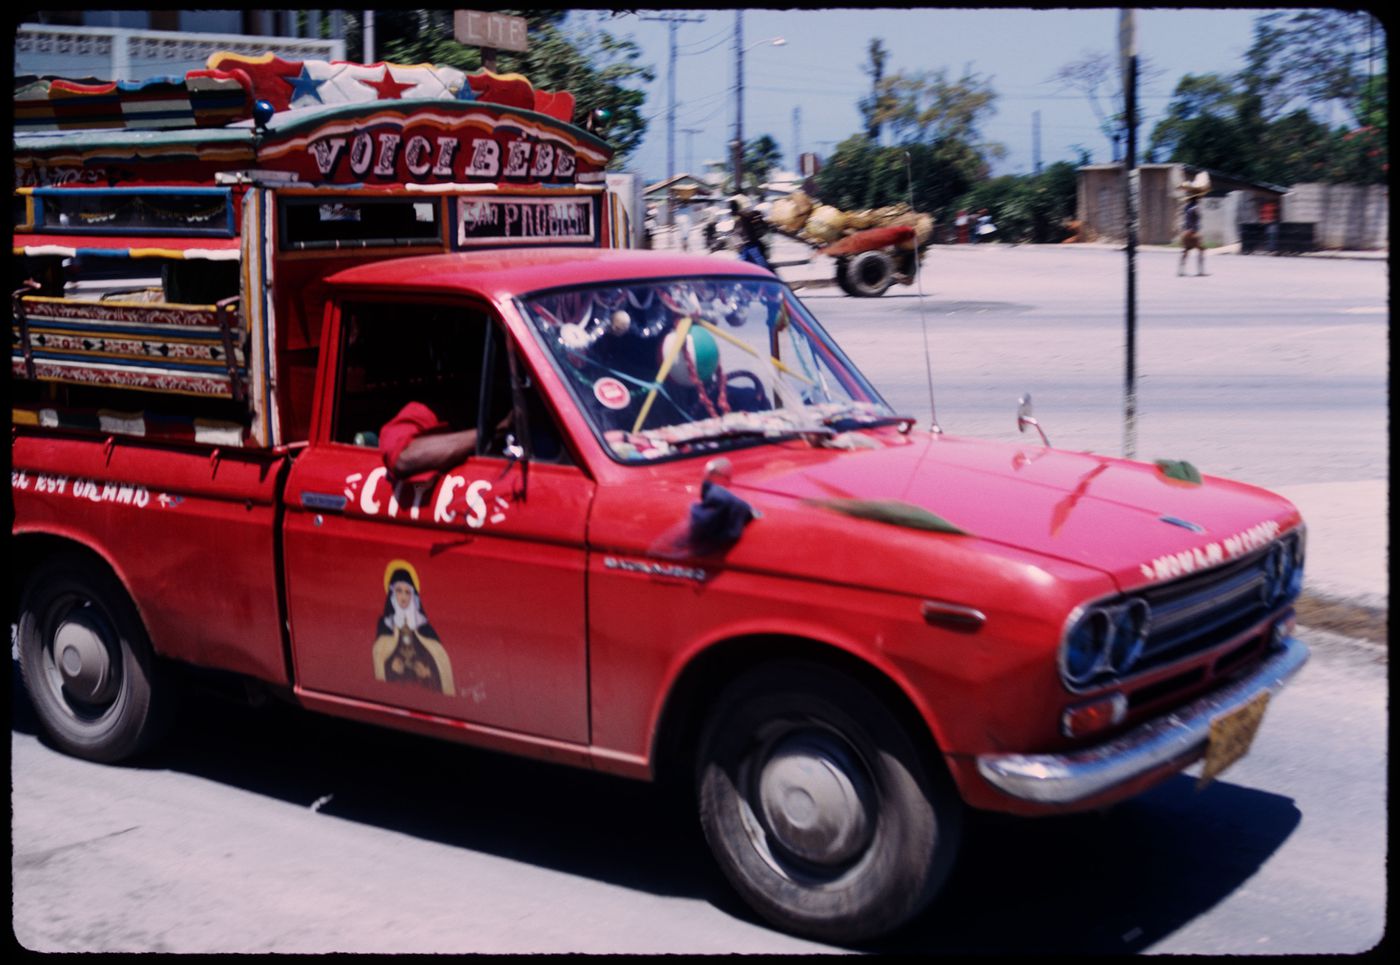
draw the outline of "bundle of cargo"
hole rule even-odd
[[[1212,190],[1212,183],[1209,173],[1204,170],[1197,172],[1195,176],[1179,184],[1178,189],[1183,201],[1202,198],[1210,194]]]
[[[933,234],[934,220],[929,214],[917,212],[904,203],[850,212],[818,202],[799,190],[773,204],[767,218],[770,225],[778,231],[813,247],[817,254],[835,259],[836,282],[849,294],[861,296],[879,296],[895,282],[910,284],[914,280],[918,262]]]
[[[902,226],[913,228],[912,236],[899,232],[901,246],[910,248],[927,244],[933,232],[934,220],[930,215],[913,211],[908,204],[903,203],[851,212],[816,202],[800,190],[774,203],[767,221],[780,231],[814,245],[829,246],[864,231]]]
[[[787,197],[778,200],[773,203],[767,220],[782,232],[795,235],[803,228],[815,206],[811,198],[802,191],[797,190]]]

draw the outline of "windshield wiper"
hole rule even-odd
[[[822,425],[827,427],[837,432],[843,432],[858,429],[883,427],[897,424],[904,433],[915,424],[915,418],[907,415],[896,415],[863,417],[846,414],[841,414],[822,419]]]
[[[670,441],[670,445],[680,447],[702,442],[709,442],[741,438],[763,438],[775,440],[807,435],[828,436],[834,435],[836,430],[829,427],[813,425],[805,427],[799,426],[791,426],[786,428],[737,426],[725,427]]]

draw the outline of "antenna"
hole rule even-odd
[[[937,420],[934,398],[934,383],[931,365],[931,355],[928,337],[928,331],[922,283],[921,263],[916,226],[914,238],[914,264],[918,293],[921,325],[923,337],[928,386],[931,424],[930,432],[942,435],[943,431]],[[914,212],[914,198],[912,186],[912,161],[910,151],[903,151],[906,164],[906,172],[910,210]]]

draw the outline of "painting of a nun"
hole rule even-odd
[[[419,686],[449,695],[455,694],[450,661],[423,608],[418,577],[414,566],[403,560],[394,560],[387,566],[384,579],[386,596],[383,613],[378,623],[373,650],[374,673],[377,680]]]

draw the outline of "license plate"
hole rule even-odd
[[[1211,722],[1203,768],[1197,783],[1197,790],[1202,789],[1221,773],[1240,759],[1247,753],[1258,730],[1268,703],[1270,693],[1265,691],[1245,705],[1216,719]]]

